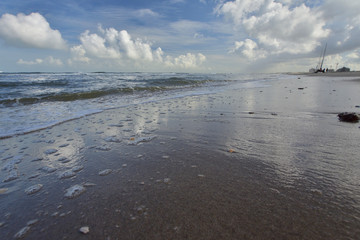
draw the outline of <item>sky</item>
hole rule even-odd
[[[0,71],[9,72],[35,72],[39,71],[54,72],[70,71],[75,72],[111,71],[164,72],[235,73],[270,72],[305,72],[316,67],[327,43],[326,57],[323,68],[336,69],[345,66],[353,70],[360,70],[360,0],[234,0],[230,1],[220,0],[79,0],[0,0]]]

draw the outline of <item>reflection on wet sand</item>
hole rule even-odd
[[[331,94],[334,87],[340,92],[353,87],[333,80],[307,78],[301,81],[288,80],[276,81],[270,87],[232,90],[211,95],[193,96],[132,106],[125,108],[109,110],[34,133],[1,140],[0,145],[1,173],[0,202],[0,239],[22,238],[31,239],[48,239],[57,237],[67,239],[270,239],[355,239],[360,233],[360,190],[359,185],[360,167],[358,159],[359,125],[338,122],[335,114],[318,110],[323,107],[334,112],[350,107],[347,101],[336,101],[344,97]],[[316,97],[316,93],[323,90],[328,89],[325,96]],[[325,104],[327,98],[338,105],[332,106]],[[352,100],[360,102],[360,98],[356,95]],[[299,85],[307,87],[298,90]]]

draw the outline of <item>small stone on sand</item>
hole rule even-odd
[[[43,152],[48,155],[56,153],[58,150],[56,149],[49,149]]]
[[[80,185],[77,184],[73,186],[67,189],[66,188],[66,192],[64,196],[69,199],[71,199],[77,197],[86,191],[86,188]]]
[[[88,226],[84,226],[80,228],[79,231],[80,232],[83,234],[88,234],[89,232],[90,231]]]
[[[58,159],[59,162],[66,163],[70,162],[71,160],[65,157],[60,157],[62,158]]]
[[[81,166],[76,166],[72,168],[73,173],[74,172],[79,172],[80,171],[85,167]]]
[[[110,147],[106,146],[100,146],[96,147],[97,150],[104,151],[109,151],[112,149]]]
[[[112,171],[111,169],[107,169],[100,171],[98,174],[98,175],[103,176],[109,175]]]
[[[18,178],[19,176],[19,174],[17,170],[15,169],[11,171],[10,171],[3,181],[4,182],[9,182],[14,180]]]
[[[42,188],[44,186],[41,184],[35,184],[37,185],[33,185],[29,187],[26,189],[25,188],[25,193],[29,195],[39,192]]]
[[[27,233],[30,229],[30,228],[31,227],[27,226],[25,227],[24,227],[20,230],[14,235],[14,238],[19,239],[24,238]]]
[[[35,173],[31,175],[27,178],[30,179],[36,178],[41,175],[40,174],[40,173]]]
[[[27,222],[27,226],[31,226],[36,224],[40,221],[38,219],[35,219],[31,220]]]
[[[121,139],[114,137],[108,137],[104,139],[104,141],[109,142],[113,142],[118,143],[122,141]]]
[[[73,177],[77,174],[71,170],[67,170],[69,171],[62,172],[59,176],[60,179],[64,179]]]
[[[42,161],[44,159],[42,158],[38,158],[31,160],[31,162]]]

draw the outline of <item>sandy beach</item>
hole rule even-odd
[[[295,75],[301,75],[317,77],[360,77],[360,71],[351,71],[347,72],[329,72],[321,73],[323,72],[315,73],[306,72],[300,73],[290,73],[288,74]]]
[[[267,86],[224,91],[216,93],[151,102],[110,110],[76,119],[44,130],[0,140],[1,181],[0,186],[0,239],[215,239],[357,239],[360,234],[360,147],[360,123],[347,123],[338,121],[337,114],[341,112],[360,112],[360,90],[359,75],[337,75],[330,78],[326,74],[316,75],[301,75],[287,79],[274,80]]]

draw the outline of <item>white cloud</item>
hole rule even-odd
[[[153,59],[153,55],[150,44],[149,43],[145,43],[140,39],[133,40],[126,30],[122,30],[119,34],[119,45],[126,53],[129,58],[135,60],[141,60],[152,61]]]
[[[206,57],[202,54],[200,53],[196,54],[188,53],[185,55],[181,55],[175,58],[173,58],[168,56],[165,62],[166,65],[170,67],[178,67],[182,68],[187,69],[195,68],[199,66],[204,62],[206,61]]]
[[[51,56],[50,56],[44,61],[46,61],[51,65],[62,66],[63,64],[63,62],[59,59],[57,59]]]
[[[234,22],[237,29],[244,30],[265,49],[273,54],[286,53],[296,54],[303,53],[308,53],[312,51],[319,45],[321,40],[325,38],[330,34],[330,30],[325,28],[326,23],[320,13],[302,4],[296,7],[291,8],[284,3],[280,3],[273,0],[237,0],[220,4],[216,11]]]
[[[150,9],[139,9],[141,10],[136,10],[135,12],[136,16],[144,18],[145,17],[159,17],[159,14],[155,12]]]
[[[17,63],[23,65],[35,65],[43,63],[43,60],[38,58],[39,59],[36,59],[32,61],[28,61],[21,59],[18,60]]]
[[[335,55],[327,56],[324,60],[324,66],[328,68],[335,69],[336,67],[343,66],[345,63],[346,59],[344,59],[341,55],[337,54],[333,54]],[[318,58],[314,58],[313,62],[317,62],[319,60]]]
[[[245,41],[236,41],[234,45],[235,45],[230,51],[230,53],[233,53],[240,52],[246,57],[252,60],[256,60],[259,59],[264,58],[267,56],[267,52],[264,50],[259,48],[257,43],[250,39],[246,39]]]
[[[126,30],[119,31],[113,28],[104,29],[99,25],[99,34],[92,33],[91,35],[89,31],[85,31],[80,37],[81,45],[74,46],[70,49],[72,57],[68,62],[71,64],[78,62],[88,64],[99,59],[112,60],[119,63],[132,63],[132,65],[140,66],[149,65],[156,65],[159,67],[164,68],[164,66],[172,68],[180,68],[182,69],[199,67],[207,58],[201,53],[197,54],[188,53],[177,57],[166,56],[160,47],[154,50],[149,42],[144,42],[141,38],[133,39],[131,36]]]
[[[347,57],[351,59],[360,59],[360,53],[358,52],[353,52],[347,55]]]
[[[51,29],[50,25],[47,21],[41,14],[37,13],[33,13],[26,15],[20,13],[17,15],[5,14],[1,16],[0,21],[0,38],[4,39],[7,44],[12,46],[33,48],[54,49],[67,49],[66,43],[63,39],[59,31]]]
[[[360,5],[360,1],[347,0],[337,1],[331,0],[327,0],[321,8],[327,21],[328,26],[332,29],[332,33],[329,37],[329,45],[333,52],[337,53],[341,53],[347,51],[354,51],[360,47],[360,17],[359,13]]]
[[[63,64],[63,62],[59,59],[57,59],[51,56],[48,57],[44,59],[37,58],[37,59],[31,61],[27,61],[22,59],[19,59],[17,62],[17,64],[24,65],[40,65],[45,64],[45,65],[62,66]]]
[[[70,61],[70,65],[72,62],[73,61],[87,63],[91,62],[90,61],[90,58],[86,57],[86,52],[83,46],[81,45],[77,45],[79,46],[75,46],[70,49],[71,55],[72,55],[72,59]]]
[[[155,61],[159,62],[163,62],[163,56],[164,54],[161,48],[159,46],[159,49],[158,47],[154,53],[154,57]]]
[[[114,48],[110,46],[106,46],[106,39],[96,34],[89,34],[89,31],[85,31],[80,37],[81,45],[88,55],[95,56],[99,58],[104,58],[115,59],[120,57],[120,53]]]

